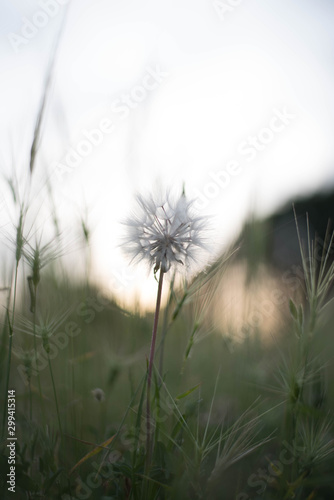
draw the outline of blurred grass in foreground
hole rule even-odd
[[[158,372],[159,348],[156,355],[155,389],[153,403],[156,417],[154,466],[148,473],[144,467],[145,441],[142,435],[142,400],[153,315],[140,316],[123,310],[86,283],[73,285],[70,279],[59,279],[59,264],[52,264],[41,274],[36,304],[37,312],[32,314],[27,286],[18,291],[13,338],[10,389],[16,389],[17,449],[16,498],[235,498],[242,500],[249,498],[309,498],[328,499],[333,497],[333,447],[330,411],[333,407],[334,396],[331,382],[333,375],[332,309],[330,305],[316,317],[312,335],[308,340],[308,354],[300,350],[300,339],[306,335],[306,325],[313,320],[308,311],[309,302],[304,300],[303,319],[299,317],[300,306],[287,300],[283,313],[284,317],[271,340],[261,331],[262,321],[249,321],[249,313],[245,314],[246,325],[240,339],[213,320],[214,312],[229,291],[220,290],[220,280],[224,281],[224,274],[214,267],[195,288],[172,289],[167,309],[163,311],[159,331],[166,328],[162,379]],[[5,390],[10,323],[5,311],[2,316],[1,369],[1,396]],[[4,481],[7,467],[6,449],[4,440],[1,468]],[[241,264],[232,260],[226,263],[233,275]],[[79,462],[98,445],[106,442],[106,448],[97,448],[95,454]],[[254,277],[250,293],[262,286]],[[1,493],[5,497],[7,486],[3,480]],[[49,334],[43,338],[43,328],[48,327]],[[278,457],[289,457],[286,464]],[[61,434],[56,409],[58,404]],[[39,360],[36,368],[35,362],[36,352]],[[35,315],[36,325],[31,326]]]

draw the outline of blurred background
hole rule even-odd
[[[226,475],[220,475],[215,494],[206,497],[221,500],[221,490],[253,498],[256,492],[249,480],[278,458],[283,438],[292,443],[295,437],[305,444],[308,455],[265,484],[269,500],[286,498],[333,499],[334,438],[326,419],[334,405],[333,366],[333,239],[329,241],[334,213],[334,30],[334,2],[327,0],[172,0],[168,2],[121,0],[1,0],[0,15],[0,323],[2,331],[0,349],[0,394],[5,403],[9,389],[15,388],[17,396],[18,461],[17,484],[24,498],[67,498],[78,490],[77,480],[93,473],[87,452],[99,443],[111,442],[117,432],[116,448],[136,478],[141,456],[117,435],[121,427],[131,437],[133,423],[141,424],[145,372],[150,345],[157,281],[145,265],[131,265],[122,248],[123,220],[135,212],[135,195],[167,190],[178,196],[184,190],[199,215],[208,217],[207,249],[198,263],[196,278],[173,282],[171,272],[166,275],[154,365],[167,386],[179,414],[212,442],[211,430],[229,425],[251,408],[261,415],[260,437],[273,436],[272,441]],[[188,488],[176,458],[179,446],[169,456],[171,475],[163,454],[158,481],[180,480],[179,487]],[[183,442],[183,424],[171,414],[159,445],[169,446],[168,435]],[[117,482],[109,485],[111,498],[128,498],[128,472],[120,470],[119,485],[125,496],[116,496]],[[214,449],[208,460],[203,460],[204,479],[210,481],[217,453]],[[310,241],[302,265],[300,247],[309,238],[317,242],[313,248]],[[246,451],[232,446],[231,464]],[[0,470],[8,470],[7,453],[1,452]],[[6,432],[6,404],[2,404],[2,429]],[[247,439],[258,435],[242,425]],[[90,497],[101,499],[104,486]],[[163,386],[155,380],[156,392]],[[7,490],[3,479],[0,492]]]
[[[123,229],[120,221],[132,211],[134,192],[153,192],[157,184],[181,192],[183,183],[188,197],[198,199],[196,207],[200,213],[211,216],[211,248],[206,261],[215,259],[237,237],[246,221],[254,217],[265,218],[287,204],[288,220],[293,221],[292,202],[319,192],[332,192],[334,184],[333,107],[333,3],[328,0],[253,0],[242,1],[187,0],[167,3],[95,0],[3,0],[0,9],[1,59],[0,100],[1,160],[1,224],[6,230],[13,220],[9,181],[18,184],[22,199],[29,190],[30,205],[28,220],[37,222],[44,236],[53,236],[52,215],[56,210],[59,230],[69,243],[66,254],[72,273],[82,274],[84,266],[78,252],[82,223],[90,232],[90,280],[128,306],[152,307],[156,288],[154,279],[141,266],[131,267],[120,246]],[[34,182],[30,184],[29,160],[32,140],[44,93],[45,97],[34,169]],[[330,213],[323,214],[326,220],[334,211],[330,203]]]

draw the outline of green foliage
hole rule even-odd
[[[20,212],[13,242],[13,276],[8,288],[2,315],[1,360],[1,390],[3,409],[8,387],[16,389],[16,498],[72,500],[78,498],[125,500],[212,499],[325,499],[334,497],[333,480],[334,449],[331,411],[334,400],[334,394],[328,382],[333,376],[331,330],[330,291],[334,270],[330,255],[333,237],[328,235],[321,259],[309,235],[305,249],[299,233],[305,289],[304,301],[300,296],[286,297],[286,307],[274,343],[262,336],[261,328],[238,344],[225,325],[215,324],[213,311],[220,305],[220,287],[233,250],[190,281],[179,282],[172,276],[166,305],[162,309],[150,398],[152,453],[147,461],[147,360],[153,320],[151,313],[141,314],[124,310],[111,298],[105,297],[89,283],[89,258],[84,282],[76,281],[64,266],[52,267],[64,253],[57,223],[55,237],[44,243],[41,236],[33,245],[25,234],[26,205],[18,204],[19,196],[13,183],[14,200]],[[0,460],[1,478],[1,499],[7,496],[6,414],[4,410]],[[253,271],[257,270],[264,258],[263,235],[259,228],[251,241]],[[80,223],[86,247],[91,235],[85,216]],[[256,281],[257,272],[252,272],[252,286]]]

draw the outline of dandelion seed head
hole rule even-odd
[[[164,274],[174,265],[187,265],[192,261],[196,261],[196,255],[199,249],[205,247],[203,234],[206,223],[206,219],[195,214],[192,207],[193,202],[189,202],[183,194],[175,200],[168,192],[162,199],[156,199],[151,195],[145,198],[137,194],[137,211],[123,223],[128,227],[128,233],[124,243],[125,249],[135,262],[143,260],[149,263],[150,267],[154,266],[154,273],[160,269]]]

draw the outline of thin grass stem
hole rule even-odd
[[[60,433],[62,436],[62,429],[59,411],[58,403],[55,385],[53,374],[50,357],[48,352],[48,361],[49,367],[52,383],[55,401],[57,414],[58,421]]]
[[[16,261],[14,284],[13,307],[12,314],[12,319],[10,323],[8,308],[7,306],[7,319],[9,331],[9,340],[8,359],[6,375],[5,394],[4,401],[3,424],[2,428],[4,433],[5,426],[5,422],[7,411],[7,403],[9,384],[10,373],[12,353],[12,347],[13,329],[16,301],[17,284],[18,270],[19,261]]]

